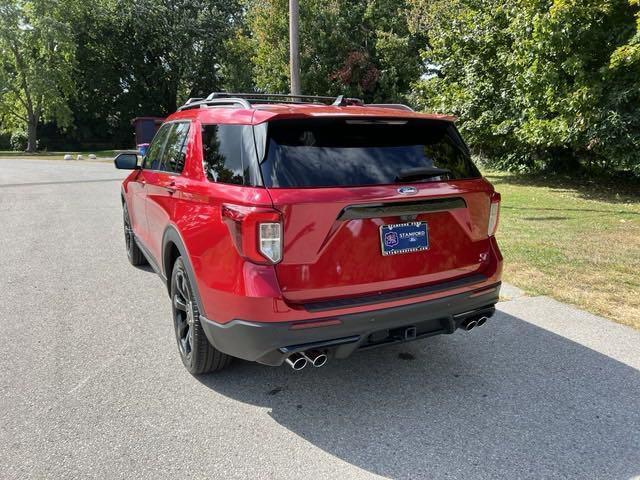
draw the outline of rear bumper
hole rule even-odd
[[[232,356],[269,365],[281,365],[286,357],[295,352],[316,348],[325,349],[335,358],[345,358],[356,350],[433,336],[438,334],[453,333],[466,318],[481,315],[491,316],[499,296],[500,282],[471,291],[422,302],[358,313],[325,317],[334,324],[304,329],[304,322],[256,322],[236,319],[224,324],[218,323],[201,316],[201,324],[210,342],[219,350]]]

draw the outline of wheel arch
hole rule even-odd
[[[177,258],[182,257],[185,268],[190,278],[192,286],[200,313],[205,316],[207,315],[202,303],[194,270],[187,250],[181,236],[175,226],[171,225],[165,229],[162,242],[162,251],[161,266],[168,293],[170,296],[171,288],[171,278],[174,265]]]

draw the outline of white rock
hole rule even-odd
[[[77,155],[76,161],[77,160],[83,160],[83,156],[81,155]]]
[[[72,155],[69,154],[65,154],[63,158],[65,159],[63,160],[72,160]]]

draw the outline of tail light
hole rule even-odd
[[[240,255],[254,263],[263,264],[277,264],[282,258],[283,241],[282,236],[282,222],[280,212],[271,208],[250,207],[234,205],[223,205],[221,213],[223,221],[227,224],[234,244]]]
[[[282,257],[282,246],[281,223],[270,222],[266,223],[259,223],[259,252],[273,263],[276,263],[280,261]]]
[[[491,197],[489,217],[488,224],[488,235],[491,236],[495,235],[497,229],[499,218],[499,214],[501,197],[499,193],[494,192]]]

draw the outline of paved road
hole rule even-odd
[[[359,354],[349,359],[300,372],[240,362],[221,374],[195,378],[182,369],[169,318],[169,300],[155,274],[129,266],[124,253],[117,179],[123,176],[108,164],[0,160],[1,329],[0,382],[0,478],[297,478],[518,478],[602,478],[629,479],[640,475],[640,333],[545,298],[520,298],[500,304],[500,313],[482,329]]]

